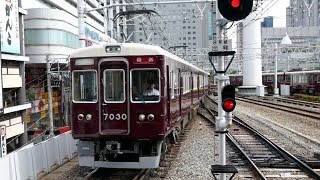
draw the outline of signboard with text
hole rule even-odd
[[[2,157],[6,155],[7,154],[6,143],[6,126],[0,126],[0,143],[1,147],[0,148],[1,148],[0,157]]]
[[[0,0],[0,24],[1,44],[1,52],[7,53],[20,54],[20,45],[19,24],[18,4],[18,0]]]

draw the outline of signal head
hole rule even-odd
[[[253,0],[218,0],[218,8],[222,16],[227,19],[233,21],[237,21],[245,18],[249,15],[252,10],[253,4]]]
[[[222,107],[225,112],[230,112],[234,110],[236,105],[235,96],[235,90],[234,86],[230,85],[225,85],[222,89],[221,93],[222,101]]]
[[[222,106],[223,110],[226,112],[230,112],[234,110],[236,105],[236,103],[234,99],[228,98],[224,100]]]

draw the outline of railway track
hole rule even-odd
[[[236,100],[254,104],[261,106],[267,107],[280,110],[291,113],[299,115],[306,117],[309,117],[315,119],[320,120],[319,112],[312,110],[308,110],[296,107],[288,106],[282,104],[278,104],[274,102],[263,100],[252,99],[240,97],[237,97]]]
[[[278,97],[274,98],[274,99],[279,102],[284,102],[286,103],[299,105],[309,107],[315,108],[319,108],[320,110],[320,103],[309,102],[300,100],[293,99],[291,98]]]
[[[276,178],[286,178],[290,179],[297,178],[306,178],[310,177],[316,179],[320,179],[320,175],[309,166],[280,147],[268,139],[238,118],[234,117],[233,121],[234,123],[230,129],[229,133],[227,134],[228,142],[229,142],[228,146],[231,150],[230,154],[232,154],[229,159],[236,166],[240,172],[241,176],[245,178],[263,179]],[[211,110],[211,107],[206,109],[213,117],[216,113]],[[209,121],[211,123],[215,123],[207,116],[203,114],[201,116]],[[213,104],[216,105],[216,102],[210,99]]]
[[[85,176],[79,177],[75,179],[87,180],[91,180],[95,179],[102,180],[108,179],[135,180],[140,180],[149,179],[147,178],[151,176],[151,177],[166,178],[167,175],[170,169],[172,163],[173,163],[177,156],[180,150],[182,144],[184,140],[188,139],[188,134],[192,127],[192,120],[191,120],[178,136],[175,143],[170,145],[164,158],[160,163],[160,167],[156,169],[144,169],[140,170],[134,169],[112,169],[98,168],[89,170],[86,172],[81,174],[85,174]]]
[[[143,169],[139,170],[135,169],[112,169],[100,168],[96,168],[83,173],[87,175],[81,177],[77,177],[76,179],[83,180],[112,180],[116,179],[127,180],[144,180],[148,176],[151,169]]]

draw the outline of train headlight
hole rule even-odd
[[[144,121],[145,119],[145,115],[144,114],[140,114],[138,117],[138,118],[140,121]]]
[[[77,118],[78,116],[78,120],[80,120],[80,121],[84,119],[84,115],[82,114],[78,114]]]
[[[147,118],[149,121],[153,121],[154,119],[154,115],[153,114],[149,114]]]
[[[91,114],[87,114],[86,116],[86,120],[91,121],[92,119],[92,115]]]

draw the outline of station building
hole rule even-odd
[[[59,127],[69,125],[69,109],[68,105],[71,97],[69,88],[70,76],[68,62],[68,56],[73,50],[79,48],[79,40],[77,0],[30,0],[26,1],[22,1],[22,7],[26,9],[28,15],[24,17],[25,53],[30,59],[25,68],[26,80],[26,100],[30,102],[32,107],[27,112],[26,121],[31,130],[35,130],[44,131],[49,129],[48,99],[47,64],[49,65],[50,69],[53,107],[54,127]],[[117,41],[108,35],[113,28],[104,25],[105,19],[105,10],[88,12],[85,16],[85,36],[86,46],[90,46],[95,44],[115,42]],[[94,8],[101,7],[108,2],[100,0],[86,0],[84,4],[88,10]],[[33,135],[33,131],[28,135]]]
[[[27,140],[26,134],[19,136],[24,133],[26,126],[26,109],[30,108],[31,104],[26,101],[25,88],[26,87],[25,80],[25,72],[24,74],[25,64],[29,61],[29,57],[26,56],[24,42],[24,18],[27,13],[27,11],[21,7],[21,0],[12,0],[10,1],[1,1],[0,6],[0,33],[1,37],[0,66],[1,77],[0,80],[0,122],[1,148],[8,143],[8,151],[11,151],[22,144],[24,144]]]

